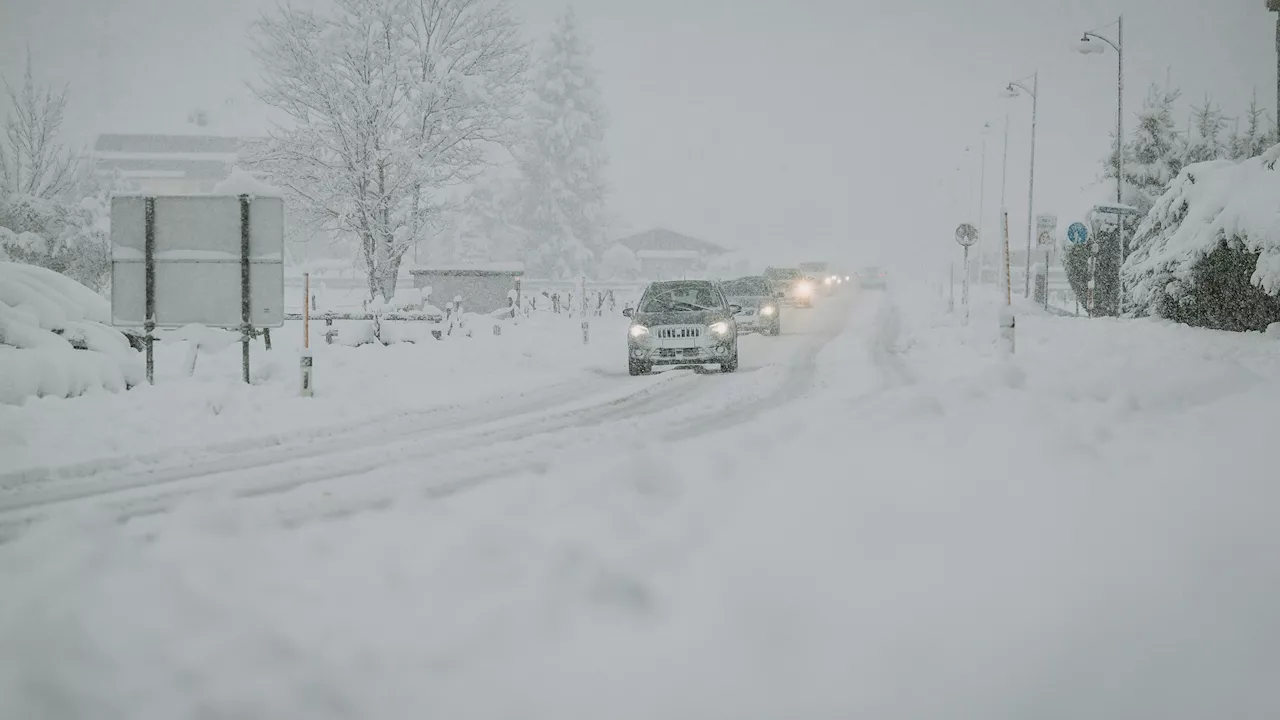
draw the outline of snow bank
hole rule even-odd
[[[272,332],[273,351],[266,351],[260,339],[251,346],[254,387],[242,385],[239,335],[198,326],[159,332],[155,352],[155,387],[142,386],[122,395],[31,399],[20,407],[0,408],[0,424],[15,428],[11,438],[0,437],[0,477],[7,473],[55,474],[73,466],[82,472],[156,454],[197,454],[208,445],[267,445],[285,437],[300,439],[375,419],[413,416],[458,403],[475,403],[506,393],[568,384],[585,392],[625,375],[625,317],[592,318],[592,345],[582,346],[579,319],[539,312],[518,322],[471,318],[472,337],[448,336],[437,342],[429,332],[443,327],[429,322],[381,321],[383,337],[397,342],[387,346],[375,343],[352,347],[360,340],[372,341],[370,322],[334,321],[339,344],[324,344],[325,322],[311,318],[311,349],[314,359],[315,397],[301,398],[298,391],[301,321]],[[493,323],[503,324],[501,336],[491,334]]]
[[[1217,248],[1221,241],[1238,242],[1249,252],[1261,254],[1251,280],[1254,285],[1272,295],[1280,294],[1280,171],[1275,168],[1280,155],[1280,144],[1261,156],[1239,163],[1224,160],[1195,164],[1183,169],[1138,228],[1134,240],[1136,248],[1126,262],[1124,270],[1132,301],[1139,307],[1151,307],[1156,296],[1173,280],[1187,280],[1194,265]]]
[[[118,391],[141,381],[143,371],[139,357],[122,334],[109,327],[110,306],[108,301],[70,278],[40,267],[10,262],[0,262],[0,351],[0,403],[18,403],[29,397],[70,397],[94,390]]]

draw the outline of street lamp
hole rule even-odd
[[[1123,16],[1121,15],[1114,24],[1118,28],[1115,42],[1095,31],[1085,31],[1076,47],[1081,54],[1105,54],[1104,42],[1116,51],[1118,60],[1117,87],[1116,144],[1116,204],[1123,204],[1124,169],[1123,148],[1124,135],[1123,130],[1123,71],[1124,67],[1123,46]],[[1124,218],[1120,216],[1118,229],[1117,292],[1117,315],[1119,315],[1123,297],[1122,267],[1125,260]]]
[[[1029,88],[1025,83],[1026,78],[1010,82],[1002,92],[1002,96],[1008,98],[1018,98],[1023,91],[1033,99],[1032,110],[1030,170],[1027,224],[1025,282],[1024,297],[1030,298],[1031,255],[1035,169],[1036,131],[1038,107],[1038,71],[1031,76],[1032,84]]]

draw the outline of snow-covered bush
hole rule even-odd
[[[69,278],[42,267],[12,262],[0,262],[0,402],[17,403],[30,396],[70,397],[94,390],[119,391],[142,381],[143,371],[139,356],[123,334],[110,327],[110,305],[102,296]]]
[[[1191,165],[1183,169],[1137,229],[1134,251],[1124,266],[1126,288],[1130,288],[1126,309],[1138,315],[1155,315],[1196,326],[1230,330],[1263,330],[1272,322],[1280,321],[1280,171],[1275,167],[1280,153],[1279,144],[1258,157],[1239,163],[1223,160]]]

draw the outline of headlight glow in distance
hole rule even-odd
[[[772,316],[777,310],[772,306],[766,306],[761,309],[760,314],[764,316]]]
[[[812,291],[812,287],[808,282],[803,282],[798,284],[796,290],[799,295],[809,295]]]
[[[648,328],[642,325],[632,325],[629,330],[629,333],[632,338],[640,338],[648,334],[649,332]]]
[[[709,329],[713,334],[724,335],[729,332],[729,326],[727,322],[723,321],[718,321],[709,325]]]

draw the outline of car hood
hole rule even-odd
[[[749,295],[747,296],[731,296],[728,298],[730,303],[739,305],[745,308],[757,308],[770,303],[774,300],[769,296],[761,296]]]
[[[728,319],[728,313],[717,310],[710,310],[706,311],[646,313],[636,312],[633,318],[634,323],[647,326],[680,325],[707,325],[713,322]]]

